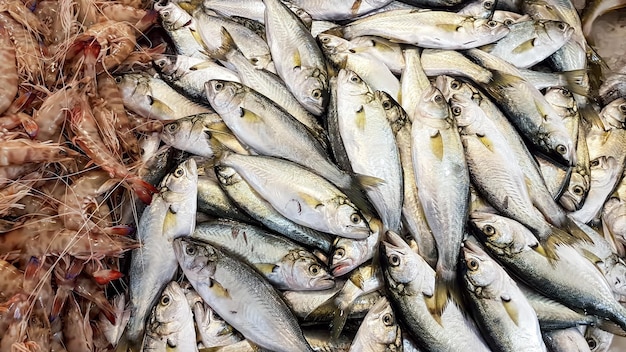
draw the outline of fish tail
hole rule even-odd
[[[588,72],[584,69],[580,69],[578,70],[574,70],[561,72],[561,74],[564,79],[566,83],[565,87],[570,91],[575,94],[586,96],[589,94],[588,87],[584,86],[585,76]]]
[[[427,305],[430,312],[434,319],[441,325],[441,317],[447,306],[453,292],[455,292],[455,282],[456,276],[454,270],[448,270],[438,265],[436,270],[434,294],[431,300],[427,301]]]
[[[592,239],[589,236],[573,219],[566,215],[565,228],[570,235],[576,240],[585,241],[592,244],[594,243]]]
[[[600,129],[604,130],[604,125],[598,113],[593,108],[590,104],[586,104],[581,106],[579,112],[584,121],[591,125]]]
[[[238,48],[231,35],[225,27],[221,27],[220,33],[221,37],[221,46],[215,50],[208,53],[210,57],[220,60],[227,60],[226,55],[231,52],[238,50]]]
[[[602,330],[613,334],[619,336],[625,337],[626,335],[626,331],[619,325],[612,321],[598,318],[594,325],[598,328]]]
[[[548,235],[541,238],[540,239],[538,246],[533,249],[547,258],[552,264],[560,258],[556,252],[556,248],[559,245],[567,245],[569,246],[581,240],[581,237],[586,237],[588,241],[592,240],[576,225],[579,231],[575,231],[579,237],[574,236],[564,230],[552,225],[549,225],[550,231]],[[569,224],[574,222],[570,218],[565,226],[567,227],[571,226]]]

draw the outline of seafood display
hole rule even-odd
[[[35,1],[1,0],[0,11],[0,352],[29,351],[369,351],[610,351],[614,336],[626,337],[626,94],[623,67],[609,67],[593,45],[594,28],[604,14],[624,7],[624,1],[598,0],[579,5],[566,0],[402,0],[277,0]]]

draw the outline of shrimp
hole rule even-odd
[[[106,3],[101,6],[101,12],[103,17],[107,20],[111,20],[119,22],[125,22],[132,25],[142,24],[144,26],[139,26],[137,29],[142,32],[147,29],[146,25],[149,21],[150,16],[154,16],[155,20],[158,15],[155,10],[146,10],[139,7],[133,7],[116,2],[114,3]]]
[[[104,105],[100,109],[109,111],[112,115],[112,121],[114,121],[114,126],[113,130],[117,132],[118,138],[124,147],[125,151],[133,155],[138,155],[139,153],[137,138],[131,130],[131,124],[123,103],[123,98],[114,79],[107,75],[103,74],[98,76],[98,95]]]
[[[35,139],[41,141],[61,141],[61,136],[63,125],[65,121],[66,113],[86,92],[88,79],[84,79],[79,81],[75,81],[67,85],[62,89],[60,89],[46,98],[39,109],[34,115],[34,121],[40,129]]]
[[[18,179],[24,175],[29,173],[41,167],[41,165],[34,163],[27,164],[6,166],[0,166],[0,187],[4,187],[12,182],[16,179]]]
[[[28,342],[26,343],[27,349],[30,345],[33,351],[50,351],[50,342],[51,332],[50,323],[48,318],[42,309],[35,309],[30,315],[28,321],[27,330]]]
[[[43,173],[40,169],[33,172],[12,183],[7,187],[0,189],[0,216],[7,216],[12,208],[24,208],[23,204],[18,203],[20,200],[30,193],[31,189],[43,175]]]
[[[5,0],[0,3],[0,12],[8,12],[12,18],[18,22],[38,37],[41,36],[47,36],[50,34],[50,30],[44,25],[36,15],[32,13],[30,9],[26,7],[22,1],[16,0],[9,1]]]
[[[167,44],[162,43],[152,48],[142,47],[139,49],[132,52],[113,72],[129,72],[134,71],[147,70],[152,67],[154,61],[157,56],[164,54],[167,48]]]
[[[63,321],[63,328],[65,339],[65,345],[69,351],[91,351],[93,346],[93,332],[89,320],[89,316],[90,304],[87,305],[87,308],[83,314],[77,301],[72,294],[69,299],[69,305],[66,317]]]
[[[0,337],[0,351],[11,351],[15,346],[19,346],[19,344],[23,343],[26,337],[26,330],[29,306],[28,297],[23,294],[18,294],[9,301],[6,308],[9,314],[5,315],[8,319],[8,325],[2,330],[3,332],[2,337]]]
[[[0,145],[0,166],[4,166],[19,165],[27,163],[40,162],[54,162],[68,160],[79,155],[79,154],[57,143],[34,141],[26,139],[16,139],[14,140],[4,140]]]
[[[159,192],[154,186],[144,181],[129,171],[123,163],[113,157],[100,137],[94,117],[87,101],[83,100],[70,111],[71,119],[71,128],[75,136],[72,141],[81,148],[92,160],[97,165],[107,172],[112,177],[121,178],[128,182],[133,190],[144,203],[149,204],[151,201],[152,194]]]
[[[23,287],[22,281],[23,275],[16,267],[7,261],[0,259],[0,302],[6,302],[9,298],[22,291]]]
[[[4,27],[8,33],[10,38],[14,45],[16,56],[18,75],[25,81],[31,81],[38,80],[43,77],[43,57],[40,50],[38,40],[18,22],[5,12],[0,12],[0,26]]]
[[[98,42],[101,48],[97,58],[97,73],[105,71],[109,72],[123,62],[130,54],[134,49],[136,45],[136,32],[132,25],[124,22],[119,22],[110,20],[96,23],[91,26],[83,33],[79,35],[70,49],[70,51],[75,51],[79,48],[84,46],[84,42],[92,39]]]
[[[4,82],[0,88],[0,113],[2,113],[10,107],[18,91],[18,75],[16,59],[16,51],[9,37],[8,31],[0,24],[0,82]]]

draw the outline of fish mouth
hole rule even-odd
[[[464,254],[472,254],[477,256],[481,256],[486,254],[479,244],[474,241],[476,240],[467,239],[469,240],[464,241],[463,246],[463,250]]]
[[[385,237],[384,241],[382,241],[386,246],[398,249],[408,246],[408,245],[400,235],[392,231],[388,231],[385,233]]]
[[[345,260],[340,262],[332,264],[330,267],[331,272],[334,277],[337,277],[342,276],[350,272],[353,268],[353,261],[351,260]]]
[[[312,282],[311,288],[315,290],[326,290],[334,288],[336,284],[335,281],[334,277],[330,275],[327,275],[326,277],[315,279]]]

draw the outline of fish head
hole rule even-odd
[[[468,240],[464,242],[464,245],[462,249],[462,261],[464,269],[464,278],[468,287],[472,291],[477,291],[478,288],[483,289],[493,284],[499,276],[495,261],[476,243]]]
[[[318,34],[317,39],[325,55],[329,56],[333,56],[339,53],[344,53],[348,51],[351,47],[351,42],[339,36],[334,34],[338,31],[332,29]]]
[[[369,87],[356,72],[348,69],[341,69],[337,77],[338,86],[339,86],[341,90],[352,96],[356,96],[368,94],[371,94],[371,91]]]
[[[227,166],[219,164],[215,166],[215,172],[218,180],[222,186],[231,186],[239,182],[243,181],[240,175],[236,172],[234,168]]]
[[[553,158],[557,161],[567,166],[575,166],[577,161],[576,149],[569,133],[566,129],[564,125],[552,126],[546,125],[546,132],[539,137],[539,145]]]
[[[358,240],[349,238],[337,237],[334,242],[333,247],[333,253],[330,262],[330,268],[334,276],[342,276],[348,273],[366,261],[371,257],[371,253],[368,249],[368,239],[371,237],[376,235],[376,233],[372,233],[367,239]]]
[[[614,335],[612,333],[604,331],[597,327],[588,327],[585,333],[585,339],[589,347],[590,351],[594,352],[603,351],[608,351],[612,343]]]
[[[249,60],[255,68],[272,72],[275,71],[274,63],[270,54],[268,53],[261,53],[255,54],[249,56]]]
[[[612,156],[600,156],[590,161],[590,171],[591,179],[590,183],[594,185],[598,190],[602,188],[611,188],[614,186],[614,180],[620,172],[618,165],[618,161]],[[609,194],[610,191],[606,190]]]
[[[294,68],[293,73],[295,76],[294,83],[299,89],[294,92],[297,99],[308,111],[317,116],[321,115],[325,111],[329,97],[327,71],[314,67],[305,67],[299,66]]]
[[[602,220],[603,224],[607,229],[610,234],[614,237],[615,241],[626,243],[626,202],[623,201],[616,197],[612,197],[606,202],[603,209]]]
[[[470,220],[473,225],[479,231],[478,235],[490,249],[496,252],[501,253],[511,254],[511,252],[516,253],[522,249],[516,246],[517,243],[526,243],[520,240],[522,236],[516,231],[528,231],[531,237],[534,237],[531,232],[522,225],[512,220],[492,213],[476,212],[470,213]]]
[[[431,87],[423,92],[420,100],[421,102],[417,108],[418,115],[427,118],[441,120],[448,119],[450,115],[449,107],[447,101],[441,91],[432,85]]]
[[[362,324],[366,324],[368,328],[369,336],[368,338],[380,345],[396,344],[400,330],[396,317],[390,303],[387,298],[383,296],[369,310]]]
[[[173,281],[166,286],[154,308],[149,327],[149,329],[158,334],[163,335],[168,335],[178,330],[180,323],[184,318],[186,316],[190,316],[189,306],[186,299],[184,292],[177,282]]]
[[[170,55],[161,54],[157,54],[153,56],[153,64],[156,69],[162,74],[167,75],[172,75],[176,70],[176,66],[174,61],[172,60]]]
[[[391,95],[386,92],[378,90],[373,93],[375,98],[383,108],[385,110],[387,119],[392,127],[392,131],[396,132],[403,126],[407,123],[408,117],[406,113],[402,107]]]
[[[154,3],[154,10],[158,12],[163,26],[167,30],[173,30],[178,29],[184,26],[192,20],[191,15],[185,11],[179,6],[174,2],[170,2],[167,0],[161,0]]]
[[[578,172],[572,172],[569,183],[567,188],[562,195],[559,200],[560,204],[568,211],[573,212],[580,209],[584,203],[585,199],[590,187],[589,177],[582,174]]]
[[[368,223],[359,210],[346,198],[339,197],[334,201],[328,203],[328,206],[324,207],[329,221],[329,225],[331,232],[340,236],[356,239],[365,239],[371,232],[370,228]]]
[[[486,18],[488,19],[475,19],[473,23],[473,28],[475,32],[477,37],[490,37],[495,41],[507,35],[510,31],[509,27],[502,22]]]
[[[242,85],[236,82],[221,80],[211,80],[205,83],[205,90],[207,98],[211,105],[217,112],[224,111],[231,111],[238,108],[244,94]]]
[[[476,127],[480,121],[478,117],[481,112],[479,106],[475,103],[469,98],[463,95],[454,94],[450,98],[450,110],[453,116],[457,123],[457,125],[465,130],[465,128],[470,127],[473,125]]]
[[[299,6],[291,2],[282,2],[298,17],[307,28],[311,28],[313,20],[312,16],[302,8]]]
[[[161,138],[165,144],[169,144],[173,143],[177,138],[181,138],[189,134],[193,125],[189,119],[184,118],[165,124],[162,129]]]
[[[419,278],[423,266],[420,266],[420,256],[412,250],[410,246],[398,235],[391,231],[387,231],[385,240],[381,242],[381,257],[384,264],[384,269],[388,278],[393,281],[392,285],[408,284]],[[423,264],[429,265],[422,259]]]
[[[493,12],[492,19],[498,22],[500,22],[507,26],[510,26],[514,24],[519,23],[526,21],[531,20],[531,17],[527,15],[517,14],[519,13],[508,11],[497,10]]]
[[[608,131],[609,127],[613,129],[626,129],[626,98],[620,98],[611,102],[602,109],[600,116],[605,127]]]
[[[219,257],[219,252],[213,246],[199,241],[184,237],[180,237],[173,241],[173,246],[176,257],[185,275],[192,283],[202,280],[207,283],[214,275]]]
[[[555,43],[565,43],[571,37],[574,32],[574,28],[567,23],[562,21],[537,21],[535,26],[541,26],[543,31],[546,33],[549,40]]]
[[[282,276],[282,280],[289,283],[291,289],[310,290],[323,290],[332,288],[335,284],[334,276],[330,275],[324,266],[320,264],[316,257],[309,252],[296,250],[291,252],[282,259],[278,264],[280,272]]]
[[[139,96],[144,96],[149,94],[150,92],[148,81],[148,78],[142,74],[134,73],[129,73],[121,76],[115,77],[115,81],[123,97],[127,98]]]
[[[162,182],[161,187],[167,189],[167,191],[182,194],[187,194],[187,192],[192,192],[194,188],[197,188],[197,182],[198,174],[197,165],[195,159],[190,158],[178,165],[178,166],[175,170],[166,176]]]
[[[574,98],[572,93],[568,90],[564,88],[560,87],[552,87],[547,89],[544,95],[546,100],[550,105],[568,110],[577,111],[577,104]]]
[[[608,271],[605,276],[609,284],[615,293],[622,296],[626,296],[626,264],[619,258],[615,258],[616,261],[613,265]]]

